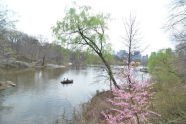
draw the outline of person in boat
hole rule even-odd
[[[68,77],[66,80],[65,77],[63,81],[61,81],[62,84],[66,84],[73,83],[73,80],[69,80]]]
[[[69,81],[67,77],[67,80],[65,77],[63,81]]]
[[[63,81],[70,82],[68,81],[72,81],[68,79],[69,78],[65,79],[65,77]]]

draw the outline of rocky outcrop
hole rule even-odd
[[[18,61],[14,58],[8,58],[10,59],[1,58],[0,56],[0,69],[19,69],[34,68],[62,68],[66,67],[62,65],[50,64],[46,64],[43,66],[42,67],[42,62],[41,60],[34,62],[30,63],[22,61]]]
[[[13,58],[9,59],[6,59],[0,60],[0,68],[27,68],[32,67],[32,64],[26,63],[28,62],[17,61]]]
[[[46,64],[46,67],[49,68],[65,68],[65,66],[61,65],[50,64]]]
[[[11,87],[15,87],[16,85],[14,82],[10,81],[4,81],[6,82],[0,81],[0,90],[1,90]]]

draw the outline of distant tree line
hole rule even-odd
[[[53,43],[49,43],[45,41],[42,40],[42,38],[37,38],[18,31],[12,30],[4,30],[3,34],[0,34],[0,55],[1,59],[8,59],[15,58],[16,60],[28,62],[37,62],[44,66],[45,62],[49,63],[60,64],[66,64],[70,62],[71,63],[77,65],[86,64],[99,64],[99,58],[95,55],[87,52],[83,52],[79,50],[72,50],[66,49],[60,45]]]
[[[56,42],[50,43],[47,40],[40,36],[37,37],[31,36],[25,33],[18,31],[14,28],[15,22],[15,21],[10,20],[9,13],[9,9],[8,11],[5,7],[4,8],[2,3],[0,3],[0,61],[5,60],[12,59],[16,59],[16,61],[33,62],[35,62],[41,65],[45,65],[46,63],[63,64],[71,63],[76,65],[87,64],[100,64],[101,62],[98,56],[90,52],[83,50],[85,51],[78,49],[68,49],[64,46],[60,44],[54,43]]]

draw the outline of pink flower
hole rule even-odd
[[[140,121],[147,122],[148,120],[148,116],[149,114],[153,114],[160,115],[153,112],[149,110],[149,109],[151,105],[151,98],[153,97],[153,93],[151,92],[150,91],[152,87],[152,83],[151,85],[148,80],[142,82],[138,80],[137,79],[132,68],[130,68],[126,71],[122,71],[118,73],[118,78],[122,83],[121,85],[122,89],[118,89],[114,87],[112,88],[112,92],[114,96],[114,98],[110,99],[110,98],[106,100],[111,103],[114,107],[110,109],[110,114],[102,112],[102,113],[109,124],[131,124],[132,120],[137,119]]]

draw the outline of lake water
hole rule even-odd
[[[0,74],[0,80],[3,81],[10,80],[16,83],[16,87],[9,88],[5,90],[0,90],[0,124],[55,124],[56,120],[60,118],[63,112],[67,117],[71,117],[75,108],[79,106],[82,103],[84,103],[91,99],[98,89],[100,91],[109,89],[109,83],[106,79],[106,72],[99,67],[90,67],[72,68],[74,67],[66,69],[56,69],[34,70],[30,70],[11,72],[7,71]],[[73,79],[75,83],[68,85],[63,85],[59,82],[65,78]]]

